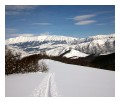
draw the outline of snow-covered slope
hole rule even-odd
[[[101,54],[110,53],[114,53],[115,51],[115,38],[108,38],[108,39],[94,40],[89,42],[78,44],[75,49],[76,49],[82,52],[90,54]]]
[[[50,50],[46,51],[46,54],[50,56],[60,56],[58,55],[62,54],[62,51],[64,53],[65,52],[65,48],[61,46],[60,47],[54,48]]]
[[[104,70],[86,67],[73,65],[65,64],[60,62],[49,60],[42,60],[48,65],[49,69],[49,73],[44,73],[36,72],[38,73],[20,74],[16,74],[5,76],[5,96],[15,96],[13,97],[20,96],[18,97],[25,96],[23,97],[32,96],[41,97],[45,96],[52,97],[58,96],[67,97],[114,97],[115,95],[115,72],[113,71]]]
[[[115,35],[113,34],[109,35],[99,35],[86,38],[78,38],[62,36],[50,35],[33,36],[22,36],[14,38],[7,39],[6,41],[6,45],[10,45],[12,46],[19,47],[19,49],[21,49],[27,52],[32,54],[35,53],[39,53],[40,51],[44,51],[48,53],[48,55],[52,55],[54,54],[56,56],[61,54],[61,51],[72,48],[72,49],[77,50],[84,53],[89,54],[101,54],[114,53],[115,51]]]
[[[91,36],[85,39],[88,41],[99,40],[104,39],[115,38],[115,34],[112,34],[108,35],[99,35]]]
[[[89,55],[84,53],[83,53],[79,51],[72,49],[69,53],[65,54],[64,57],[71,58],[72,58],[85,57]]]

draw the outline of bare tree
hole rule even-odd
[[[39,70],[42,72],[47,72],[48,70],[48,68],[46,64],[42,61],[40,61],[39,66]]]

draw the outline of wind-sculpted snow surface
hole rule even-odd
[[[55,97],[59,96],[57,92],[55,80],[54,82],[54,78],[55,74],[49,73],[42,81],[38,87],[34,90],[32,95],[30,96],[37,97]]]

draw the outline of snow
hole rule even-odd
[[[47,35],[33,36],[19,36],[15,38],[11,38],[6,40],[6,44],[13,44],[23,42],[39,41],[43,41],[41,42],[46,41],[66,41],[68,43],[75,42],[73,41],[78,41],[82,43],[83,42],[97,40],[102,39],[106,39],[115,38],[115,34],[111,34],[109,35],[101,35],[91,36],[87,38],[81,38],[69,37],[65,36],[51,35]],[[21,35],[23,34],[18,34]]]
[[[44,78],[45,74],[41,74],[40,72],[36,73],[22,74],[14,74],[6,76],[5,77],[5,84],[6,82],[5,86],[5,90],[6,96],[13,97],[19,97],[17,96],[25,97],[31,95],[32,92],[36,87],[38,85],[41,83],[42,78]]]
[[[44,73],[36,72],[38,73],[19,74],[15,74],[6,76],[5,79],[6,84],[5,85],[5,96],[10,96],[8,97],[15,96],[13,97],[19,96],[19,97],[23,96],[25,97],[29,96],[38,97],[54,97],[58,96],[65,97],[114,97],[115,95],[115,72],[113,71],[104,70],[100,69],[93,68],[81,66],[66,64],[59,62],[51,60],[46,60],[41,60],[43,61],[47,64],[49,68],[49,72],[48,73]]]
[[[80,51],[87,54],[99,54],[110,53],[114,53],[115,51],[115,34],[110,34],[112,35],[99,35],[93,36],[86,38],[78,38],[63,36],[53,35],[49,35],[33,36],[21,36],[14,38],[7,39],[5,42],[6,42],[6,45],[16,46],[20,49],[29,53],[30,54],[39,53],[42,49],[42,51],[45,50],[48,55],[53,56],[57,56],[61,54],[63,49],[64,52],[64,49],[72,48],[72,49]],[[38,45],[38,42],[42,44]],[[16,45],[11,45],[11,44],[15,44]],[[32,47],[31,45],[32,43]]]
[[[63,56],[68,58],[72,57],[85,57],[89,55],[84,53],[83,53],[79,51],[73,49],[68,53]]]
[[[7,45],[6,48],[7,46],[6,53],[8,49],[9,50],[12,51],[13,56],[14,55],[19,54],[17,55],[21,55],[20,58],[21,58],[31,55],[22,50],[17,47],[12,47],[14,46]]]
[[[50,73],[42,80],[42,81],[38,87],[34,90],[31,96],[38,97],[54,97],[59,96],[57,92],[56,85],[56,84],[54,80],[54,74]]]
[[[11,38],[6,40],[6,44],[13,44],[22,42],[26,42],[37,41],[43,42],[44,41],[66,41],[68,43],[75,41],[73,40],[78,40],[78,38],[70,37],[63,36],[51,35],[42,35],[40,36],[20,36],[15,38]]]
[[[59,47],[46,51],[46,54],[50,56],[57,56],[61,54],[61,53],[64,49],[64,47]]]
[[[92,36],[88,37],[88,40],[94,40],[92,39],[96,40],[101,39],[111,38],[115,38],[115,34],[112,34],[108,35],[100,35]]]
[[[63,43],[61,46],[54,48],[50,50],[46,51],[46,54],[50,56],[58,56],[64,53],[69,50],[69,46],[65,46]]]
[[[46,62],[51,69],[51,71],[55,73],[56,77],[55,78],[57,86],[59,90],[58,90],[61,96],[67,96],[71,97],[78,96],[82,97],[89,96],[87,97],[94,96],[98,97],[101,96],[114,96],[115,92],[115,73],[112,71],[103,70],[99,69],[92,68],[80,66],[65,64],[61,63],[56,61],[46,60]]]

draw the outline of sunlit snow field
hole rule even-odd
[[[18,74],[14,74],[6,76],[5,77],[5,96],[8,97],[51,97],[60,97],[58,96],[65,97],[114,97],[115,95],[115,72],[113,71],[103,70],[94,68],[79,66],[75,65],[65,64],[60,62],[49,60],[42,60],[48,65],[49,69],[49,72],[45,73],[38,72],[36,73]]]

